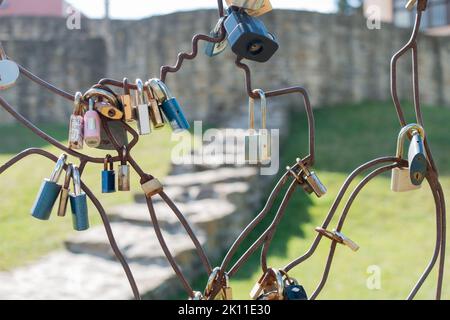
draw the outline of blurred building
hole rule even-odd
[[[364,11],[366,15],[370,15],[371,9],[372,6],[376,6],[381,9],[381,21],[386,22],[393,23],[397,26],[406,28],[411,27],[414,23],[415,10],[409,11],[405,8],[406,0],[364,0]],[[423,16],[422,27],[423,30],[432,35],[450,35],[450,0],[433,0],[428,2],[428,7]]]
[[[65,16],[66,11],[68,4],[63,0],[41,0],[37,1],[25,0],[2,0],[0,6],[0,16],[44,16],[61,17]]]

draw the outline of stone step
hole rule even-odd
[[[110,260],[95,256],[82,254],[76,254],[65,251],[57,251],[46,256],[31,265],[22,267],[9,272],[0,272],[0,299],[37,300],[55,299],[60,300],[70,299],[79,300],[95,300],[99,299],[124,300],[132,299],[133,295],[125,274],[120,263],[114,260]],[[161,290],[170,294],[170,290],[179,290],[179,287],[167,284],[176,282],[172,269],[165,260],[155,264],[144,265],[137,263],[130,263],[130,267],[133,273],[141,294],[148,292],[161,292]]]
[[[111,224],[112,229],[116,238],[117,244],[128,261],[147,265],[160,264],[165,261],[165,256],[159,244],[153,227],[149,225],[145,226],[124,222],[118,223],[116,222]],[[76,234],[65,241],[65,246],[70,252],[87,254],[108,259],[116,259],[110,245],[103,227],[94,227],[87,231]],[[180,226],[176,229],[172,228],[171,230],[164,229],[162,232],[167,244],[170,249],[173,256],[182,260],[188,264],[192,262],[188,260],[195,258],[194,250],[194,246],[188,236]],[[201,244],[205,244],[205,237],[203,233],[198,230],[194,230]]]
[[[210,170],[198,172],[175,175],[168,176],[164,181],[164,186],[173,186],[186,187],[191,186],[212,184],[222,182],[237,182],[248,181],[255,177],[258,171],[254,168],[244,167],[242,168],[222,168],[214,170]]]

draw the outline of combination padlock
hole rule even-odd
[[[189,130],[190,126],[176,98],[172,94],[164,82],[159,79],[151,79],[149,82],[151,88],[154,96],[157,100],[160,106],[163,113],[171,127],[174,132],[183,132],[181,131]]]
[[[129,122],[133,121],[134,119],[134,115],[132,102],[132,98],[130,93],[128,77],[123,79],[124,94],[119,97],[122,105],[124,117],[124,121]]]
[[[135,98],[135,110],[137,122],[138,131],[140,135],[147,135],[151,133],[150,117],[148,105],[145,101],[144,92],[144,85],[141,79],[137,79],[136,84],[137,88]]]
[[[271,137],[270,132],[267,128],[267,103],[264,91],[257,89],[253,92],[260,95],[261,105],[261,129],[257,130],[255,128],[255,105],[254,99],[250,96],[249,103],[249,129],[247,134],[245,137],[245,159],[248,164],[268,165],[271,160]]]
[[[14,62],[8,59],[6,54],[2,45],[0,43],[0,90],[5,90],[10,88],[15,85],[16,82],[20,75],[20,71],[18,65]]]
[[[164,117],[156,99],[155,98],[150,84],[151,80],[150,80],[145,83],[145,92],[146,92],[149,104],[150,118],[155,129],[160,129],[164,127],[165,125]]]
[[[303,286],[299,285],[298,281],[295,279],[289,276],[286,272],[282,271],[281,271],[284,275],[283,281],[284,289],[284,300],[308,300],[308,298],[305,290]]]
[[[250,293],[250,297],[254,300],[284,300],[284,293],[283,278],[281,272],[270,267],[265,274],[264,274],[255,285]]]
[[[82,99],[82,93],[78,91],[75,95],[74,105],[74,109],[73,113],[70,118],[69,125],[69,148],[76,150],[80,150],[83,149],[84,131],[84,110]]]
[[[404,148],[405,140],[409,135],[411,138],[408,155],[408,168],[395,168],[392,170],[391,183],[391,189],[395,192],[405,192],[420,189],[422,183],[426,176],[427,170],[427,160],[423,142],[425,138],[425,131],[419,124],[410,124],[401,129],[398,137],[396,157],[399,159],[403,159]]]
[[[130,167],[127,163],[126,156],[127,158],[127,148],[123,146],[123,152],[122,156],[121,163],[118,168],[118,190],[121,191],[130,191]]]
[[[92,148],[95,148],[99,146],[101,141],[100,127],[101,123],[100,116],[94,108],[95,102],[92,97],[89,101],[89,107],[88,111],[84,114],[84,140],[87,145]]]
[[[306,191],[311,194],[313,192],[315,193],[317,197],[321,197],[327,193],[327,189],[323,183],[321,181],[315,172],[308,169],[300,158],[297,158],[296,160],[301,170],[301,175],[303,180],[306,184],[307,186]]]
[[[146,182],[141,185],[143,191],[147,198],[151,198],[157,194],[161,193],[163,190],[163,186],[159,180],[155,178],[153,178]]]
[[[104,160],[104,169],[102,172],[102,193],[112,193],[116,192],[115,181],[115,174],[112,157],[111,155],[107,155]]]
[[[70,194],[70,202],[72,214],[73,228],[77,231],[83,231],[89,229],[89,222],[87,202],[87,195],[82,191],[80,174],[78,168],[72,165],[72,174],[73,186],[74,192]]]
[[[69,202],[70,184],[72,173],[72,164],[68,164],[64,181],[64,183],[61,190],[60,197],[57,214],[59,217],[63,217],[66,215],[68,200]]]
[[[36,199],[31,211],[32,216],[40,220],[47,220],[49,219],[54,205],[57,199],[62,187],[58,182],[63,171],[67,159],[67,155],[63,154],[59,158],[53,171],[49,179],[45,179],[42,184],[39,191]]]
[[[207,42],[205,46],[205,54],[210,57],[213,57],[218,55],[224,51],[227,47],[228,46],[228,42],[226,38],[223,41],[216,43],[211,42]],[[221,17],[223,18],[220,18],[217,24],[210,34],[210,37],[214,38],[218,38],[220,36],[221,32],[221,28],[226,17]]]
[[[237,7],[230,7],[228,10],[228,16],[225,21],[224,25],[228,35],[228,41],[234,53],[239,56],[253,61],[262,62],[268,61],[275,53],[278,49],[279,45],[273,35],[269,33],[262,21],[257,18],[251,16],[247,13]]]

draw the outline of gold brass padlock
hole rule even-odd
[[[261,7],[258,9],[248,9],[246,10],[249,15],[254,17],[258,17],[263,15],[273,10],[272,4],[271,4],[270,0],[264,0],[263,3],[262,7]]]
[[[132,102],[132,98],[130,92],[129,86],[129,82],[128,78],[124,78],[123,80],[124,94],[119,97],[120,100],[122,105],[124,117],[125,122],[130,122],[134,120],[134,114]]]
[[[155,178],[153,178],[145,183],[141,186],[147,198],[150,198],[157,194],[161,193],[163,190],[163,186],[159,180]]]
[[[164,128],[165,124],[164,118],[158,102],[154,96],[153,91],[151,84],[150,84],[152,80],[150,80],[145,83],[145,91],[148,99],[149,109],[150,118],[152,122],[154,128],[157,129]]]
[[[421,182],[425,178],[426,165],[421,164],[422,170],[415,170],[411,173],[411,169],[417,169],[417,163],[424,163],[424,153],[421,158],[413,157],[415,154],[411,154],[408,158],[408,168],[395,168],[392,170],[391,183],[391,190],[395,192],[403,192],[421,189]],[[399,159],[403,159],[404,145],[406,139],[410,134],[413,143],[421,143],[425,138],[425,131],[419,124],[409,124],[401,129],[398,137],[396,157]],[[414,152],[420,152],[423,147],[414,146],[414,148],[410,147],[410,151],[417,150]]]
[[[108,118],[114,120],[119,120],[123,118],[124,114],[119,108],[119,102],[114,94],[106,90],[98,88],[93,87],[86,92],[83,97],[84,100],[87,101],[90,99],[95,99],[95,108],[99,113]]]
[[[241,7],[239,8],[254,10],[258,10],[262,8],[264,6],[265,0],[226,0],[226,2],[229,7],[232,6]]]
[[[215,297],[214,300],[232,300],[232,288],[230,287],[228,274],[224,273],[225,282],[221,284],[222,289],[219,292]],[[217,281],[219,281],[218,278],[220,272],[220,268],[216,267],[211,273],[208,280],[205,290],[204,295],[203,295],[206,299],[210,299],[214,286]]]
[[[259,280],[255,285],[250,293],[250,297],[254,300],[283,300],[284,288],[283,277],[282,273],[278,270],[271,268],[270,267],[267,271]]]

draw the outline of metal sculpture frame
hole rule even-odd
[[[284,215],[289,202],[300,182],[288,170],[280,179],[269,196],[264,207],[237,238],[225,256],[220,266],[219,279],[212,288],[212,292],[208,299],[214,299],[221,289],[226,276],[233,277],[256,250],[261,248],[261,265],[263,273],[268,270],[267,255],[278,226]],[[406,298],[413,299],[439,260],[436,294],[436,300],[441,298],[444,270],[446,239],[446,210],[443,190],[439,180],[438,173],[427,138],[424,142],[428,158],[428,172],[426,179],[431,189],[436,209],[436,234],[435,247],[431,260],[422,275]],[[376,168],[363,179],[353,190],[343,209],[335,231],[341,232],[352,205],[361,191],[373,178],[393,169],[408,166],[408,162],[390,155],[372,160],[355,169],[345,181],[319,230],[326,230],[329,226],[351,184],[355,178],[372,168]],[[412,55],[414,104],[417,123],[424,126],[421,110],[420,101],[418,71],[418,54],[417,39],[421,22],[422,12],[426,10],[427,0],[419,0],[415,23],[411,38],[405,46],[393,56],[391,64],[391,93],[401,127],[407,125],[397,92],[397,61],[411,49]],[[70,149],[42,131],[17,111],[4,99],[0,96],[0,105],[20,123],[35,134],[60,150],[78,159],[81,175],[89,163],[102,164],[104,159],[89,156]],[[116,257],[121,264],[128,280],[135,299],[141,298],[134,276],[125,258],[117,244],[106,211],[91,190],[82,181],[82,188],[97,210],[100,215],[111,247]],[[286,273],[303,263],[313,255],[323,238],[331,238],[331,243],[322,278],[309,299],[316,299],[326,284],[337,246],[341,241],[319,231],[308,251],[282,268]],[[275,97],[291,94],[300,94],[304,101],[309,130],[309,154],[302,160],[305,165],[313,167],[315,159],[315,126],[313,112],[308,93],[305,88],[297,86],[265,92],[267,97]],[[111,158],[113,162],[127,161],[139,176],[141,185],[153,179],[152,175],[145,173],[132,156],[131,152],[140,139],[138,133],[126,123],[121,122],[125,129],[133,138],[127,147],[127,154],[123,156],[122,149],[110,131],[108,121],[102,121],[104,128],[118,155]],[[162,250],[186,292],[191,299],[195,298],[195,292],[184,275],[171,253],[160,228],[159,221],[151,198],[146,199],[151,222]],[[220,36],[216,38],[201,34],[195,35],[192,40],[192,51],[180,53],[175,66],[163,66],[160,71],[160,79],[165,82],[168,74],[179,72],[185,60],[192,60],[196,58],[200,41],[218,43],[225,40],[226,34],[222,21]],[[237,250],[248,236],[273,208],[275,200],[285,185],[289,185],[270,225],[237,261],[230,269],[230,265]],[[209,276],[212,271],[211,264],[203,248],[187,220],[167,194],[163,191],[158,194],[175,215],[191,239],[204,268]],[[42,149],[32,148],[23,151],[0,167],[0,175],[24,158],[34,155],[42,156],[56,163],[56,156]],[[74,95],[62,90],[38,77],[19,64],[20,73],[31,81],[68,100],[73,101]],[[236,66],[244,71],[246,92],[248,96],[257,99],[261,98],[252,90],[251,71],[238,55],[235,62]],[[136,86],[112,79],[101,79],[98,84],[136,90]],[[222,0],[218,0],[219,19],[225,15]],[[295,171],[301,170],[297,162],[290,168]]]

